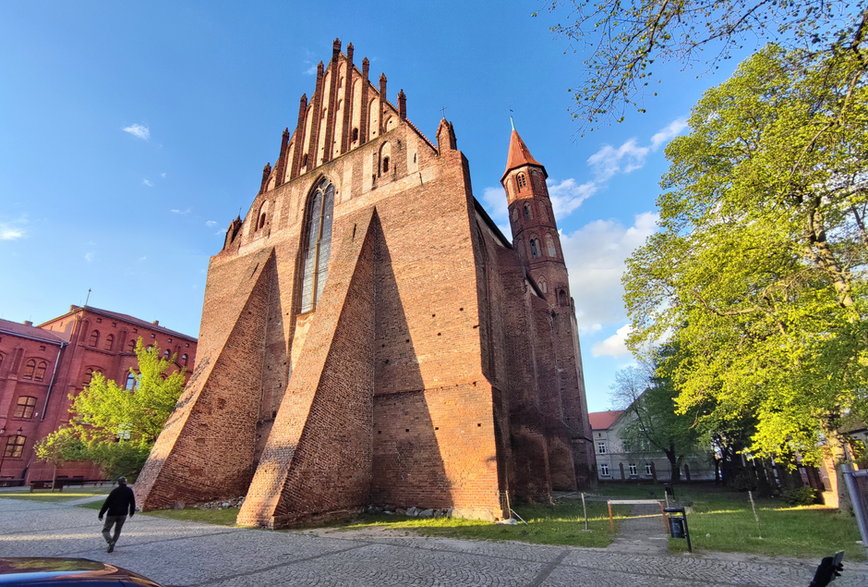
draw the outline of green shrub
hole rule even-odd
[[[818,503],[818,492],[812,488],[807,486],[803,486],[798,488],[786,490],[781,495],[781,499],[787,504],[792,506],[805,505],[810,505]]]

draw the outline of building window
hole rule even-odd
[[[531,258],[540,258],[540,253],[539,238],[531,238],[529,242],[530,244]]]
[[[352,142],[354,142],[358,141],[359,137],[359,129],[357,128],[353,128],[352,131]]]
[[[129,352],[134,352],[135,350],[136,344],[136,340],[131,340],[130,342],[129,340],[128,348]]]
[[[628,467],[629,469],[629,475],[632,476],[637,476],[638,472],[637,471],[637,467],[635,463],[631,463]]]
[[[93,375],[96,371],[93,367],[88,367],[85,371],[84,376],[82,380],[83,386],[87,386],[91,382]]]
[[[334,192],[334,185],[324,178],[316,186],[310,196],[308,201],[303,243],[304,247],[302,258],[302,282],[300,312],[305,313],[314,309],[323,290],[327,278],[331,239]]]
[[[524,216],[526,220],[532,220],[533,218],[533,210],[531,204],[527,203],[523,205]]]
[[[37,361],[35,371],[33,377],[33,381],[43,381],[45,377],[46,370],[48,365],[46,361]]]
[[[96,347],[98,345],[99,341],[100,334],[98,330],[93,330],[90,336],[88,344],[92,347]]]
[[[20,396],[18,399],[14,414],[14,418],[32,418],[34,413],[37,400],[37,397],[27,396]]]
[[[538,281],[538,285],[541,292],[545,294],[548,290],[547,283],[545,279],[541,277]]]
[[[130,372],[127,376],[124,387],[125,390],[133,391],[136,387],[136,377],[134,373]]]
[[[4,458],[20,458],[23,452],[24,446],[26,441],[26,437],[22,435],[12,435],[7,438],[4,454]]]
[[[650,463],[646,463],[645,466],[645,474],[650,476],[653,475],[652,466],[652,464]]]
[[[566,290],[561,289],[558,293],[558,302],[560,305],[565,306],[569,304],[567,295],[565,291]]]
[[[114,340],[114,336],[113,334],[109,334],[106,338],[104,344],[104,350],[108,350],[111,351],[113,346]]]
[[[609,476],[609,465],[602,462],[599,466],[601,476]]]
[[[523,173],[519,173],[517,176],[517,183],[518,189],[520,192],[523,188],[527,186],[527,182],[526,177]]]
[[[600,454],[606,454],[607,452],[607,446],[606,442],[598,442],[597,445],[597,453]]]
[[[385,173],[389,171],[390,158],[388,157],[384,157],[383,160],[382,165],[382,169],[383,173]]]
[[[545,241],[546,245],[547,253],[549,257],[557,257],[557,253],[553,238],[550,234],[545,234]]]
[[[181,363],[183,366],[187,366],[188,364],[188,355],[186,354],[182,354],[181,357]]]
[[[32,380],[35,372],[36,366],[36,359],[29,359],[25,364],[21,377],[23,379],[28,380]]]

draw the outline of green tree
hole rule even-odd
[[[627,452],[664,455],[670,464],[671,482],[680,481],[680,470],[686,456],[701,452],[698,442],[700,435],[695,425],[697,420],[691,410],[680,413],[676,412],[675,398],[677,394],[670,378],[655,374],[655,364],[646,363],[638,367],[626,367],[616,373],[614,388],[616,397],[630,417],[620,436]]]
[[[34,448],[36,457],[42,461],[52,464],[54,470],[53,477],[56,477],[57,468],[67,462],[71,461],[86,460],[84,444],[71,428],[65,427],[50,434],[35,444]]]
[[[643,112],[637,99],[652,82],[655,69],[667,63],[676,62],[685,70],[699,63],[703,69],[716,69],[722,60],[729,59],[747,43],[765,40],[791,49],[800,48],[819,51],[861,45],[868,28],[868,6],[853,0],[683,0],[574,0],[565,3],[553,0],[549,9],[564,21],[551,29],[567,38],[580,52],[590,47],[590,54],[585,63],[585,77],[574,86],[577,104],[572,114],[590,126],[606,116],[621,120],[626,107],[632,106]]]
[[[113,380],[106,379],[102,373],[94,373],[91,380],[78,395],[72,396],[71,419],[69,426],[52,433],[39,443],[46,447],[45,454],[49,456],[48,447],[58,446],[57,455],[66,460],[81,460],[82,456],[97,463],[110,475],[136,475],[146,460],[149,452],[174,408],[185,383],[184,371],[173,370],[174,357],[165,359],[156,345],[145,347],[139,338],[135,350],[138,361],[138,369],[130,369],[134,382],[131,389],[126,389]],[[79,440],[83,448],[74,453],[67,451],[67,444],[59,442],[71,436]],[[78,458],[71,458],[75,454]]]
[[[817,463],[825,456],[844,459],[843,442],[838,432],[840,417],[850,411],[865,416],[868,403],[868,333],[866,326],[866,298],[868,181],[865,162],[868,158],[868,91],[865,86],[868,55],[861,44],[818,55],[785,51],[772,45],[744,62],[730,80],[707,92],[691,113],[689,135],[675,139],[665,151],[672,164],[661,185],[667,191],[658,198],[661,229],[630,257],[624,279],[626,303],[634,328],[629,345],[636,351],[667,338],[677,350],[665,363],[679,392],[677,400],[681,412],[702,406],[705,420],[723,422],[756,417],[756,429],[747,448],[753,455],[787,459],[797,455],[809,463]]]

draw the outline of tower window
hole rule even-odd
[[[530,246],[531,256],[533,258],[540,258],[540,250],[539,239],[535,238],[531,238],[529,242]]]
[[[564,306],[568,305],[568,299],[565,290],[561,289],[558,293],[558,301],[560,305]]]
[[[382,163],[382,171],[385,173],[389,171],[390,158],[388,157],[384,157]]]
[[[532,220],[533,218],[533,210],[531,204],[527,203],[525,203],[523,208],[525,220]]]
[[[548,291],[547,282],[544,278],[540,277],[537,282],[537,284],[541,292],[545,294]]]
[[[32,418],[36,406],[37,398],[32,396],[20,396],[18,399],[14,414],[14,418]]]
[[[516,180],[518,188],[519,192],[520,191],[525,187],[527,186],[527,181],[526,177],[523,173],[519,173],[517,176]]]
[[[260,228],[264,227],[266,220],[266,213],[261,213],[259,219],[258,228]]]
[[[546,234],[545,239],[547,254],[550,257],[557,257],[557,251],[554,242],[553,238],[550,234]]]
[[[352,142],[354,142],[358,141],[359,137],[359,129],[357,128],[353,128],[352,131],[352,139],[351,137]]]
[[[303,246],[302,284],[300,309],[301,313],[312,311],[315,307],[327,279],[331,237],[334,193],[334,185],[326,179],[322,179],[315,187],[308,200]]]

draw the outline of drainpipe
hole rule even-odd
[[[40,415],[40,421],[44,421],[46,416],[49,400],[55,383],[60,362],[65,348],[70,343],[66,342],[61,342],[56,361],[46,395],[42,412]]]

